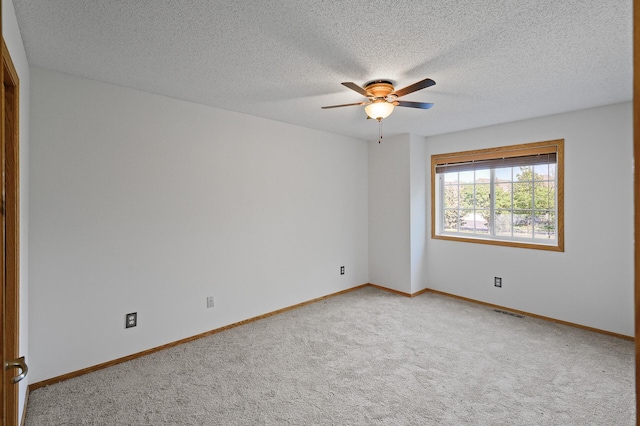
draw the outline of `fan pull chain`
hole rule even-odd
[[[379,127],[379,144],[380,144],[383,137],[382,135],[381,120],[382,119],[378,119]]]

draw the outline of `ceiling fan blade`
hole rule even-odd
[[[341,84],[348,88],[349,88],[366,97],[370,97],[371,95],[365,89],[358,85],[352,82],[343,82]]]
[[[430,108],[435,104],[431,103],[417,102],[405,101],[395,101],[397,102],[397,106],[408,107],[423,109],[428,109]]]
[[[410,93],[432,86],[436,84],[432,79],[427,78],[423,80],[396,91],[393,93],[398,97],[404,96]]]
[[[365,105],[369,103],[370,102],[363,102],[354,103],[346,104],[336,105],[328,106],[324,106],[320,108],[322,109],[328,109],[341,107],[352,106],[356,106]]]

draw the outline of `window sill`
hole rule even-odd
[[[436,235],[432,235],[432,239],[446,240],[448,241],[463,242],[481,244],[499,246],[533,249],[560,252],[564,252],[564,246],[561,240],[557,245],[544,244],[540,243],[524,242],[509,241],[486,239],[482,238],[464,237],[441,235]]]

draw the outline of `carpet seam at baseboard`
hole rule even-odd
[[[497,309],[505,310],[526,316],[560,324],[588,331],[620,338],[626,340],[635,341],[635,337],[600,329],[566,321],[540,315],[503,306],[477,300],[449,293],[433,289],[424,289],[428,292],[469,302]]]
[[[33,390],[71,379],[129,361],[167,349],[216,334],[229,329],[237,327],[276,315],[333,297],[361,289],[371,285],[368,283],[360,285],[306,301],[270,312],[233,323],[214,329],[192,336],[122,357],[60,375],[30,384],[30,389]]]
[[[520,314],[585,330],[633,341],[634,337],[624,335],[543,316],[488,303],[429,288],[425,288],[414,293],[407,293],[371,283],[366,283],[354,287],[303,302],[231,324],[214,329],[192,336],[109,361],[30,384],[27,391],[30,391],[97,371],[154,353],[163,350],[213,335],[226,330],[244,325],[313,303],[329,298],[361,289],[366,287],[370,287],[402,296],[412,298],[428,292],[472,303],[515,312]]]

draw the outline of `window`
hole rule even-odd
[[[564,140],[555,140],[520,145],[436,155],[432,155],[432,238],[559,251],[564,251],[563,230],[563,172]]]

